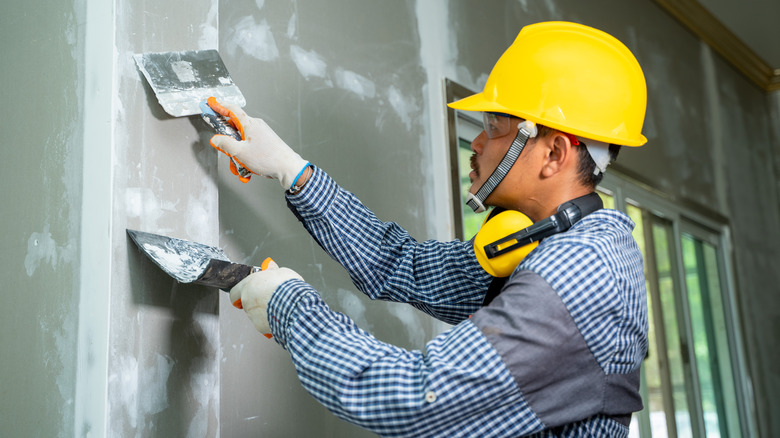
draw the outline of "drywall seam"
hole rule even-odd
[[[456,38],[449,23],[449,12],[447,0],[416,0],[416,11],[418,30],[420,41],[420,62],[427,76],[423,92],[428,115],[421,139],[423,174],[427,180],[424,187],[432,189],[424,195],[427,223],[427,238],[441,240],[452,240],[455,236],[453,212],[454,204],[463,200],[451,198],[448,139],[444,79],[455,78]],[[432,319],[432,332],[437,333],[447,330],[448,324]]]
[[[420,62],[427,75],[427,85],[423,91],[428,113],[427,133],[421,139],[422,155],[425,159],[422,168],[427,181],[424,187],[429,188],[431,192],[425,194],[428,237],[440,240],[451,240],[455,235],[452,213],[456,200],[451,199],[450,192],[448,146],[446,127],[446,109],[444,106],[445,94],[443,82],[446,77],[455,77],[454,71],[455,39],[450,33],[448,6],[446,0],[416,0],[416,13],[420,46]]]
[[[83,173],[83,189],[81,215],[78,336],[75,394],[74,437],[106,436],[109,310],[111,267],[111,206],[113,129],[115,80],[114,1],[86,0],[83,112],[84,116]]]
[[[700,42],[701,63],[704,74],[704,90],[705,100],[708,107],[711,130],[710,135],[711,141],[715,195],[718,204],[717,210],[730,217],[730,209],[728,198],[725,151],[723,142],[724,128],[720,103],[716,69],[710,46],[703,42]]]
[[[778,197],[777,207],[780,211],[780,89],[770,93],[768,97],[769,101],[769,115],[770,137],[770,148],[771,154],[774,158],[772,165],[776,193]]]

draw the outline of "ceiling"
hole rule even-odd
[[[780,26],[776,25],[780,17],[780,1],[776,0],[699,0],[700,4],[711,13],[739,38],[770,65],[775,68],[780,68]]]
[[[750,79],[766,91],[780,90],[780,26],[776,25],[780,18],[780,0],[655,0],[659,4],[710,45]]]

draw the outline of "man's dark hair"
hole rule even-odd
[[[600,183],[603,178],[603,172],[596,172],[596,164],[587,149],[585,141],[580,140],[580,145],[575,147],[578,152],[578,173],[580,181],[582,184],[593,189]],[[544,138],[560,131],[537,123],[537,138]],[[609,144],[610,163],[614,162],[617,158],[621,145]]]
[[[596,164],[587,149],[586,143],[580,140],[580,145],[575,147],[578,149],[579,160],[578,169],[578,174],[581,182],[585,185],[594,189],[600,183],[603,178],[603,172],[597,171]],[[610,163],[614,162],[617,158],[621,147],[620,145],[610,144],[609,147]]]

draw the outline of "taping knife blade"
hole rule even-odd
[[[260,267],[231,262],[222,249],[195,242],[141,231],[126,229],[128,234],[139,249],[161,269],[180,283],[187,283],[198,284],[217,288],[228,291],[250,274],[266,269],[273,262],[270,258],[266,258]]]

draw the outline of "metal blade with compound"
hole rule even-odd
[[[211,261],[216,260],[230,263],[229,259],[222,249],[190,241],[133,230],[127,230],[128,234],[140,249],[159,267],[169,275],[181,283],[189,283],[196,282],[207,270]]]
[[[233,81],[217,50],[200,50],[195,51],[167,52],[136,54],[134,58],[139,68],[151,86],[160,104],[167,113],[175,117],[187,116],[201,113],[200,102],[214,95],[221,104],[234,104],[242,107],[246,105],[245,98]]]

